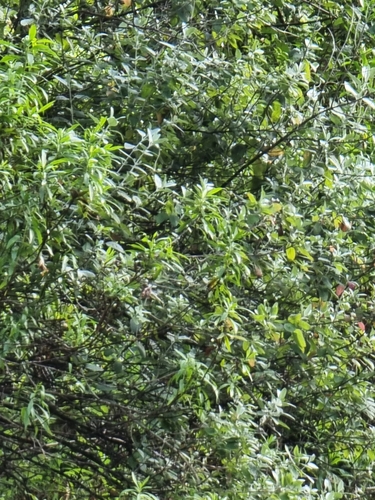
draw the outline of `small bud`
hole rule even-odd
[[[350,281],[347,282],[347,287],[352,290],[355,290],[357,287],[358,286],[356,282]]]
[[[105,15],[108,17],[112,17],[114,15],[114,11],[113,6],[109,4],[110,5],[107,5],[104,9]]]
[[[147,299],[151,297],[152,293],[152,289],[150,285],[148,285],[144,287],[141,293],[141,297],[145,299]]]
[[[39,258],[38,262],[38,266],[41,271],[41,274],[44,275],[47,273],[48,273],[48,269],[45,263],[44,259],[42,255],[40,255]]]
[[[345,232],[349,232],[347,231],[351,230],[351,224],[344,216],[340,225],[340,227],[341,231]]]
[[[344,285],[340,284],[338,286],[337,284],[336,290],[336,294],[339,298],[342,295],[345,290],[346,287]]]
[[[261,268],[257,266],[255,266],[254,269],[254,273],[257,278],[261,278],[263,276],[263,272]]]
[[[358,324],[357,324],[360,330],[363,330],[361,331],[365,332],[365,326],[363,322],[358,322]]]

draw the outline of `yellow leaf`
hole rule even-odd
[[[224,323],[224,327],[225,331],[228,331],[233,330],[233,323],[231,319],[227,318],[228,319],[225,319]]]
[[[163,114],[161,112],[157,112],[156,114],[156,118],[158,125],[161,125],[163,123],[164,119]]]
[[[304,61],[304,69],[305,77],[308,83],[309,82],[311,81],[311,76],[310,65],[308,61]]]
[[[257,203],[257,201],[255,197],[252,193],[247,193],[247,196],[251,204],[252,205],[256,205]]]
[[[114,13],[114,11],[113,6],[109,4],[110,5],[107,5],[104,9],[105,15],[108,17],[112,17]]]
[[[207,288],[210,290],[212,290],[217,286],[219,282],[219,278],[217,277],[213,277],[215,278],[212,278],[208,284]]]
[[[283,155],[284,155],[284,150],[283,150],[279,148],[275,147],[276,148],[273,148],[267,152],[268,156],[273,157],[279,157]]]
[[[226,337],[225,335],[224,339],[224,343],[229,353],[230,351],[231,353],[231,345],[230,340],[227,335]]]
[[[293,247],[289,247],[286,251],[286,255],[289,261],[294,261],[296,256],[296,252],[294,248]]]
[[[312,152],[307,150],[303,152],[303,164],[305,167],[311,164],[312,158]]]

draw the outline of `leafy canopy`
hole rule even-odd
[[[0,4],[0,191],[0,304],[1,324],[0,499],[49,499],[98,498],[232,500],[370,498],[375,487],[372,465],[375,457],[373,372],[374,244],[374,16],[370,3],[255,1],[176,0],[103,2],[46,0],[43,4],[23,0]]]

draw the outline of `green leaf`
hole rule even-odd
[[[95,273],[94,273],[91,271],[80,269],[78,269],[77,272],[78,278],[86,278],[93,279],[96,277]]]
[[[314,260],[314,259],[311,255],[306,249],[302,247],[298,247],[298,253],[302,255],[308,259],[309,260],[313,262]]]
[[[124,254],[124,250],[122,246],[116,242],[112,241],[108,241],[110,242],[106,242],[106,245],[111,248],[112,248],[120,253]]]
[[[96,372],[102,372],[103,370],[99,365],[92,363],[88,363],[87,362],[86,367],[89,371]]]
[[[358,99],[359,95],[357,91],[347,82],[344,82],[344,85],[347,92],[348,92],[357,99]]]
[[[294,330],[292,334],[294,340],[302,352],[305,352],[306,344],[306,343],[302,330],[301,330],[297,328],[297,329]]]
[[[372,109],[375,109],[375,103],[372,99],[368,98],[364,98],[362,99],[364,103]]]
[[[118,125],[118,121],[115,117],[111,116],[109,117],[108,117],[107,121],[109,126],[112,127],[116,127]]]
[[[281,115],[282,108],[280,102],[278,101],[274,101],[272,104],[272,109],[271,118],[272,122],[276,122],[280,119]]]
[[[160,177],[156,174],[154,174],[154,178],[155,186],[157,190],[161,189],[163,187],[163,183]]]
[[[290,333],[295,332],[293,331],[297,328],[294,325],[288,322],[284,323],[283,327],[285,331]]]
[[[137,318],[133,317],[130,321],[130,326],[132,333],[136,334],[140,331],[141,327],[141,325]]]
[[[227,352],[231,352],[232,348],[231,350],[231,344],[230,339],[226,334],[223,338],[224,342],[224,344],[226,348],[229,351]]]
[[[248,146],[244,144],[236,144],[231,150],[231,155],[233,162],[237,163],[238,162],[241,160],[246,153],[248,149]]]
[[[36,24],[32,24],[29,29],[29,31],[28,33],[30,41],[31,41],[35,40],[36,36],[37,30]]]
[[[123,369],[123,363],[119,361],[115,361],[113,364],[113,369],[116,374],[118,374],[122,373]]]

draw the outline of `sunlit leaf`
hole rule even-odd
[[[296,252],[294,248],[292,247],[290,247],[286,249],[286,255],[289,261],[294,261],[296,256]]]
[[[306,347],[306,340],[305,340],[303,332],[299,329],[295,329],[292,334],[294,340],[302,352],[304,352]]]

